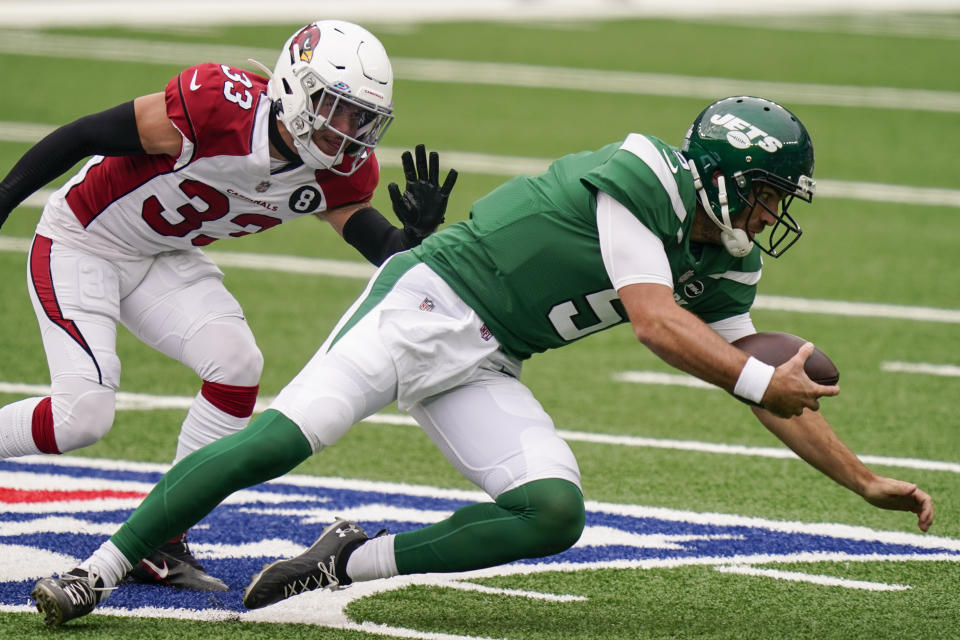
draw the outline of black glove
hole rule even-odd
[[[397,183],[389,183],[388,189],[396,216],[403,223],[405,232],[419,240],[433,233],[443,221],[449,195],[458,177],[457,170],[451,169],[448,173],[442,186],[439,185],[439,158],[437,152],[431,152],[428,170],[425,146],[421,144],[415,147],[416,167],[411,152],[405,151],[401,156],[406,182],[405,192],[401,195]]]

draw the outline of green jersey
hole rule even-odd
[[[469,220],[454,224],[427,238],[412,252],[438,273],[480,316],[506,352],[520,358],[560,346],[628,320],[603,263],[596,219],[596,191],[604,191],[622,204],[662,241],[672,272],[675,300],[708,323],[747,312],[753,302],[761,264],[759,248],[744,258],[733,258],[719,245],[690,246],[689,235],[695,208],[695,192],[691,175],[679,150],[653,137],[631,134],[624,142],[559,158],[541,176],[513,178],[473,204]]]

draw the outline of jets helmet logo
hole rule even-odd
[[[764,150],[773,153],[783,147],[783,143],[763,130],[740,118],[731,113],[719,113],[711,116],[710,120],[711,124],[724,127],[728,130],[726,138],[731,145],[739,149],[746,149],[753,145],[755,145]]]

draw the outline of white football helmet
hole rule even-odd
[[[338,20],[323,20],[307,25],[291,36],[284,46],[268,84],[268,96],[280,105],[278,117],[291,134],[298,156],[311,168],[329,170],[340,175],[351,175],[365,162],[394,118],[392,107],[393,74],[391,64],[384,48],[376,37],[358,25]],[[315,132],[321,132],[326,152],[314,139]]]

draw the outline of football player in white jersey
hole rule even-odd
[[[415,246],[441,223],[456,171],[439,186],[439,159],[418,146],[416,164],[409,153],[403,154],[406,192],[391,183],[389,191],[403,229],[396,228],[369,204],[380,175],[374,150],[393,119],[391,63],[382,45],[370,32],[352,23],[328,20],[303,26],[286,41],[269,79],[231,66],[207,63],[188,68],[173,78],[163,90],[62,126],[30,149],[0,184],[0,225],[23,199],[89,155],[88,163],[49,199],[36,230],[28,260],[28,288],[40,326],[52,381],[51,395],[24,399],[0,408],[0,458],[71,451],[95,443],[107,433],[113,422],[121,369],[115,346],[117,323],[121,323],[143,342],[191,367],[203,381],[180,432],[175,460],[246,426],[255,405],[263,359],[238,303],[222,284],[223,274],[201,248],[219,239],[256,233],[310,213],[330,223],[343,238],[376,265],[397,251]],[[132,572],[135,579],[203,590],[226,590],[227,585],[207,574],[190,553],[183,534],[167,543]]]

